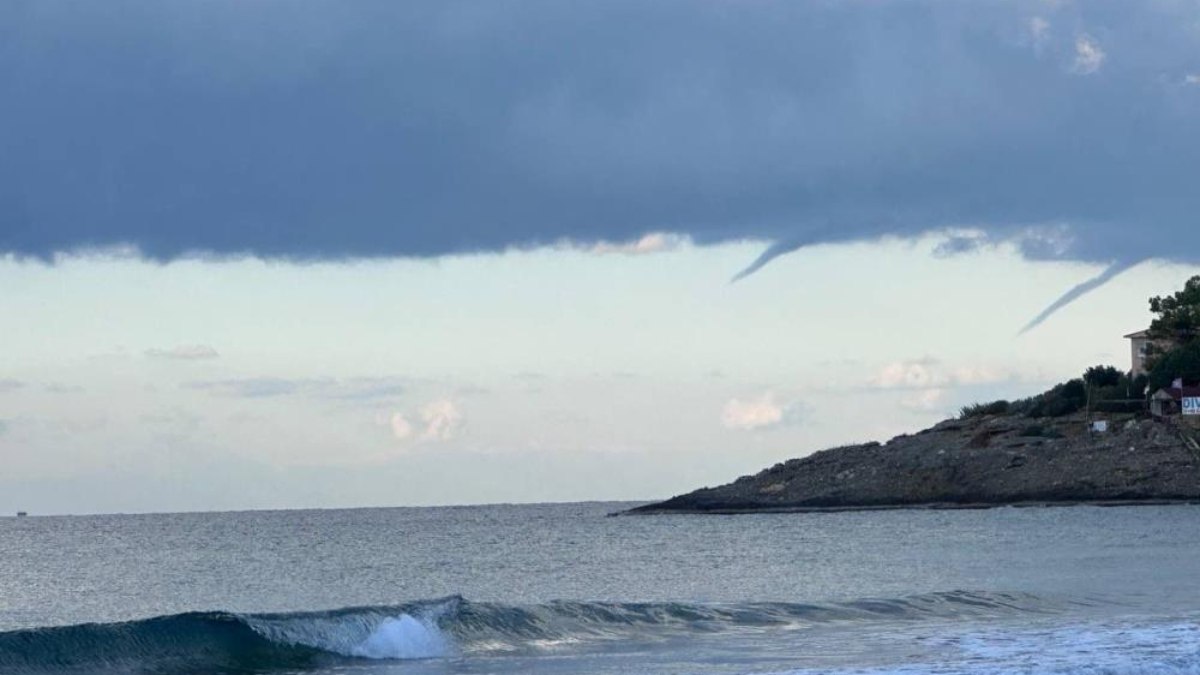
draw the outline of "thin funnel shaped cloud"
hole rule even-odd
[[[741,280],[755,273],[770,262],[779,257],[800,249],[809,244],[811,240],[789,240],[776,242],[772,244],[749,265],[732,277],[731,283]]]
[[[1037,327],[1055,313],[1089,292],[1103,285],[1121,273],[1135,266],[1139,261],[1119,261],[1111,264],[1099,274],[1073,287],[1067,291],[1036,316],[1025,326],[1021,330],[1019,334],[1024,334]]]

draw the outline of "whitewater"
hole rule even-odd
[[[0,674],[12,673],[719,673],[1200,673],[1200,508],[1195,506],[1097,507],[726,516],[605,517],[628,504],[551,505],[23,518],[0,518]]]

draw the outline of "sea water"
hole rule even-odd
[[[587,504],[0,518],[0,673],[835,673],[1200,673],[1200,506],[1091,507],[757,515],[605,517],[632,504]]]

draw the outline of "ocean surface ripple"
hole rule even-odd
[[[1188,506],[967,511],[605,518],[624,504],[566,504],[451,508],[0,518],[0,675],[301,675],[436,675],[498,673],[697,675],[875,675],[923,673],[1089,675],[1200,673],[1200,508]]]

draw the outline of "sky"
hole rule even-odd
[[[1200,7],[1191,2],[712,1],[496,2],[36,2],[19,0],[0,5],[0,390],[0,512],[64,513],[650,499],[716,484],[822,448],[917,431],[976,401],[1029,395],[1100,362],[1129,367],[1125,335],[1148,324],[1147,296],[1173,292],[1197,269],[1196,193],[1188,181],[1200,155]]]

